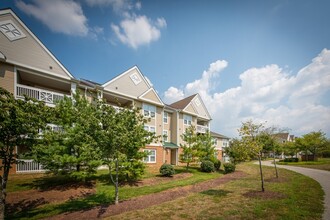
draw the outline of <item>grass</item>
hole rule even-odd
[[[96,194],[87,197],[83,199],[77,199],[58,204],[49,204],[30,210],[24,210],[15,213],[11,213],[7,218],[12,219],[12,218],[27,219],[36,219],[45,218],[62,213],[70,211],[76,211],[91,208],[98,205],[104,205],[113,203],[114,190],[115,190],[113,185],[109,184],[106,172],[102,171],[97,176],[95,179],[96,183]],[[190,185],[216,178],[222,175],[221,173],[202,173],[196,168],[190,168],[189,171],[193,175],[190,177],[162,183],[156,185],[136,187],[124,186],[120,188],[120,199],[123,200],[143,195],[145,195],[163,191],[175,187]],[[27,179],[26,182],[22,183],[24,178],[14,178],[14,180],[9,184],[12,185],[11,190],[23,190],[36,188],[41,189],[48,186],[57,185],[67,183],[67,179],[59,177],[49,177],[45,176],[35,180]],[[177,167],[175,172],[179,173],[184,172],[184,167]],[[154,177],[157,173],[147,173],[146,177]]]
[[[260,178],[257,165],[249,164],[244,164],[237,167],[238,170],[242,170],[248,174],[247,177],[224,184],[212,189],[199,193],[190,194],[189,196],[144,209],[125,213],[116,216],[112,216],[107,219],[169,219],[321,219],[323,211],[322,199],[324,195],[320,185],[312,179],[302,175],[286,170],[280,169],[279,174],[281,178],[277,181],[274,180],[274,169],[271,167],[263,167],[265,178],[265,188],[270,197],[249,197],[248,194],[264,195],[260,192]]]
[[[322,199],[324,195],[320,185],[315,181],[305,176],[286,170],[279,169],[280,179],[274,181],[274,169],[271,167],[263,167],[265,178],[265,187],[268,197],[252,196],[248,196],[252,194],[260,195],[260,179],[258,170],[258,166],[251,163],[246,163],[238,166],[237,169],[249,174],[245,177],[199,193],[193,193],[185,197],[179,198],[175,200],[141,210],[129,212],[114,216],[109,217],[109,219],[214,219],[321,219],[323,211]],[[83,199],[77,199],[57,204],[48,204],[34,208],[29,210],[25,210],[7,215],[7,219],[38,219],[45,218],[65,212],[83,210],[99,205],[113,204],[114,187],[107,182],[107,171],[100,171],[95,179],[96,194],[87,197]],[[190,185],[222,176],[224,174],[218,173],[200,173],[197,168],[190,168],[191,176],[184,179],[179,179],[154,185],[136,187],[126,186],[120,187],[120,199],[122,200],[163,191],[175,187]],[[41,189],[48,186],[57,185],[65,183],[65,179],[60,178],[43,176],[39,174],[37,179],[33,181],[34,176],[23,175],[11,177],[9,185],[13,191],[19,191],[36,188]],[[154,177],[158,173],[146,173],[145,178]],[[177,173],[184,172],[185,168],[181,167],[176,168]]]
[[[318,161],[309,161],[291,162],[278,162],[277,164],[281,165],[285,165],[296,166],[309,168],[316,169],[325,170],[330,171],[330,158],[319,158]]]

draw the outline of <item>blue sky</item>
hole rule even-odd
[[[167,0],[134,1],[130,0],[48,0],[16,1],[2,0],[0,4],[1,8],[11,7],[35,34],[76,78],[84,78],[103,83],[135,65],[139,67],[142,72],[152,83],[165,103],[169,103],[197,92],[200,93],[213,118],[211,126],[212,130],[233,137],[237,135],[237,131],[242,121],[252,119],[257,122],[267,122],[268,126],[274,125],[291,129],[290,133],[300,135],[321,129],[330,136],[330,20],[330,0],[252,0],[248,1],[228,0],[201,1]]]

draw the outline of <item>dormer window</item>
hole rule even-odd
[[[7,21],[0,21],[0,31],[11,41],[17,40],[22,38],[26,37],[24,33],[10,20],[5,20]]]

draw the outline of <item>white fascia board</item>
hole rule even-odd
[[[57,75],[55,75],[50,72],[45,71],[36,69],[36,68],[25,67],[21,65],[17,66],[15,63],[15,68],[19,71],[23,71],[27,73],[34,74],[32,75],[37,75],[46,78],[51,79],[62,82],[67,83],[71,83],[72,79],[70,78],[66,78],[60,77]],[[29,69],[26,69],[27,68]],[[46,75],[47,74],[49,75]]]
[[[131,96],[123,93],[111,91],[112,90],[108,90],[105,88],[103,88],[103,91],[108,93],[118,95],[124,98],[127,98],[125,97],[130,98],[136,100],[137,98],[138,97]]]
[[[212,120],[212,118],[208,111],[208,110],[205,105],[203,100],[198,93],[197,95],[203,106],[209,118],[208,120]],[[195,96],[193,100],[196,98]]]
[[[155,102],[151,100],[143,98],[139,98],[137,99],[143,101],[147,103],[151,103],[158,106],[162,106],[163,108],[164,105],[157,102]]]
[[[137,66],[133,66],[133,67],[120,74],[114,78],[103,84],[102,86],[105,87],[122,77],[133,70],[136,70],[141,77],[148,87],[149,89],[151,86],[147,80],[146,80],[144,76],[141,72]]]
[[[7,10],[0,11],[0,15],[9,14],[11,14],[20,24],[32,37],[45,51],[63,70],[70,78],[74,78],[74,76],[70,74],[70,73],[59,61],[44,45],[30,30],[18,16],[10,9],[5,9]]]
[[[157,93],[154,89],[155,88],[150,87],[152,88],[150,88],[138,97],[139,99],[152,102],[155,103],[157,103],[148,99],[143,98],[143,96],[147,94],[148,92],[153,91],[159,101],[160,102],[156,105],[159,105],[164,106],[164,104],[160,98]]]

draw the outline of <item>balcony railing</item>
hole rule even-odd
[[[30,98],[34,98],[40,101],[43,101],[50,104],[55,104],[55,102],[60,100],[64,99],[64,94],[54,92],[42,89],[40,89],[32,87],[19,84],[17,84],[16,91],[16,97],[19,98],[24,98],[24,94],[25,95]]]
[[[206,133],[208,130],[209,129],[208,126],[197,125],[197,133]]]
[[[44,172],[46,171],[41,164],[33,160],[28,160],[20,159],[18,162],[16,169],[16,173],[29,173]]]

